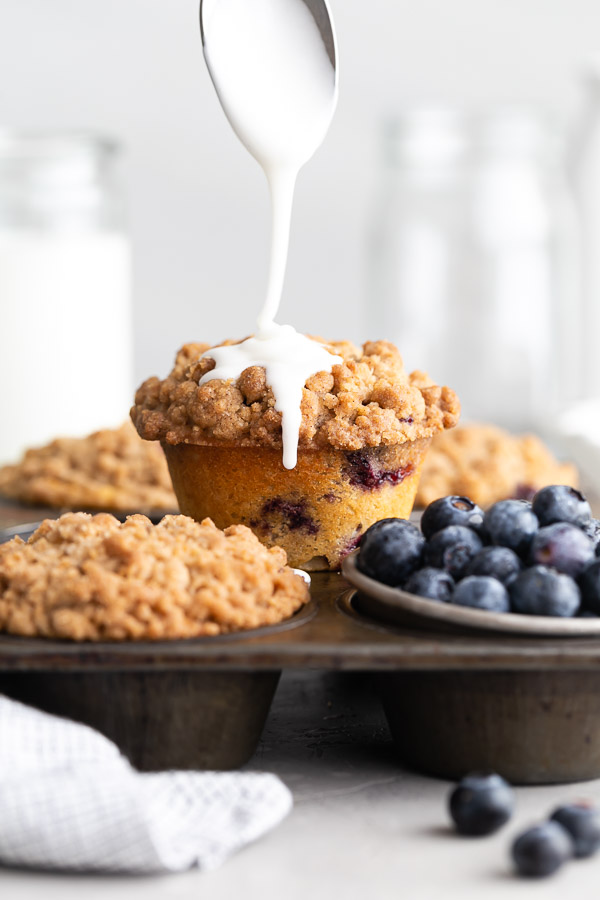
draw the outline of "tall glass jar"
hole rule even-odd
[[[584,398],[600,401],[600,364],[598,350],[600,338],[600,120],[600,59],[589,60],[585,73],[585,103],[575,136],[572,158],[573,173],[577,200],[582,226],[583,266],[583,317],[586,326],[582,345],[584,361]]]
[[[0,133],[0,463],[14,460],[26,447],[37,445],[59,435],[82,435],[97,428],[114,426],[126,419],[133,391],[133,373],[130,247],[125,225],[123,198],[116,177],[117,147],[112,143],[87,134],[30,134]]]
[[[533,112],[511,111],[476,116],[448,110],[424,110],[407,114],[387,126],[383,136],[383,167],[370,231],[368,297],[365,308],[369,334],[384,336],[398,345],[409,368],[426,368],[436,381],[449,384],[460,394],[465,418],[492,421],[516,430],[546,423],[567,396],[575,395],[580,388],[578,248],[577,220],[563,170],[562,145],[558,135],[544,118]]]

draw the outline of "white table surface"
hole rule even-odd
[[[0,896],[9,900],[150,900],[170,898],[214,900],[282,898],[286,900],[418,899],[471,900],[536,897],[586,900],[600,896],[600,858],[569,863],[557,876],[533,882],[514,878],[507,851],[515,833],[545,816],[558,803],[584,797],[600,803],[600,781],[577,785],[518,788],[516,816],[499,834],[483,839],[461,839],[450,830],[446,811],[447,783],[403,770],[394,757],[383,717],[367,676],[288,672],[283,676],[261,744],[249,767],[277,772],[293,791],[296,807],[286,821],[256,844],[247,847],[215,871],[153,878],[84,876],[0,870]]]

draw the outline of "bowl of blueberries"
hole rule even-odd
[[[410,667],[377,673],[376,681],[397,754],[403,764],[428,774],[456,780],[473,771],[495,770],[514,784],[567,783],[600,777],[600,667],[577,653],[574,645],[585,648],[600,632],[600,523],[593,517],[587,498],[572,488],[560,485],[543,488],[530,501],[504,500],[483,511],[466,497],[448,496],[435,501],[423,513],[420,526],[398,519],[381,520],[366,531],[357,550],[343,562],[342,572],[356,590],[348,603],[366,626],[429,631],[429,637],[452,642],[459,659],[462,647],[476,643],[480,651],[476,661],[421,669]],[[506,662],[500,650],[519,646],[519,662]]]
[[[371,526],[363,536],[358,550],[343,562],[343,574],[358,591],[357,607],[368,615],[393,625],[420,622],[420,626],[483,630],[515,634],[566,637],[600,635],[600,520],[593,517],[589,503],[580,492],[563,484],[541,488],[530,501],[509,499],[497,502],[485,512],[467,497],[447,496],[435,501],[424,510],[419,526],[403,519],[384,519]]]

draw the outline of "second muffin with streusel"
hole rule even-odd
[[[326,349],[343,359],[328,372],[320,372],[307,379],[303,392],[297,466],[289,471],[282,464],[281,413],[275,409],[275,400],[263,367],[251,366],[236,380],[215,379],[199,385],[201,377],[215,367],[206,344],[186,344],[178,353],[173,371],[164,381],[150,377],[138,390],[131,416],[142,438],[162,441],[181,511],[199,520],[209,516],[221,528],[238,522],[250,526],[264,544],[284,546],[291,564],[307,568],[336,568],[372,523],[387,516],[408,517],[412,509],[423,459],[432,435],[457,424],[460,403],[452,389],[435,385],[423,372],[406,373],[398,350],[390,342],[368,342],[360,348],[348,342],[322,343]]]

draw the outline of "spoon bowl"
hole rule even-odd
[[[327,0],[298,0],[304,4],[311,14],[317,26],[333,69],[337,74],[337,50],[334,30]],[[201,39],[203,47],[205,46],[206,22],[210,20],[210,14],[218,0],[200,0],[199,15]]]

